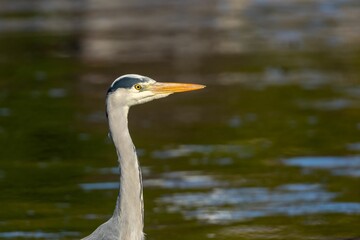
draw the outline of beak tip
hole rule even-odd
[[[153,86],[152,89],[154,91],[160,93],[169,93],[184,92],[198,90],[202,89],[206,87],[207,86],[199,84],[183,83],[168,83],[164,82],[162,83],[160,82],[156,84],[158,85]]]
[[[190,86],[189,87],[189,91],[198,90],[204,89],[206,86],[201,84],[189,84]]]

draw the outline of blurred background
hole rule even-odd
[[[162,81],[192,82],[208,85],[201,91],[181,94],[132,108],[130,115],[130,128],[143,169],[145,205],[145,230],[148,240],[219,239],[293,239],[360,239],[360,24],[360,2],[356,0],[240,0],[179,1],[49,0],[0,0],[0,239],[79,239],[89,234],[112,214],[118,192],[118,174],[115,150],[107,137],[108,128],[105,113],[105,97],[108,86],[121,74],[137,73]]]

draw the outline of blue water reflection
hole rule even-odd
[[[296,157],[288,159],[284,161],[285,164],[291,166],[296,166],[301,167],[308,170],[326,170],[335,175],[342,175],[356,177],[360,177],[360,157],[358,156],[339,157],[325,156],[321,157],[309,156],[307,157]]]
[[[319,184],[305,184],[295,184],[283,185],[274,189],[264,188],[220,188],[204,193],[180,193],[161,197],[159,201],[167,206],[167,211],[183,213],[187,218],[194,218],[212,223],[219,223],[248,220],[253,218],[278,215],[295,216],[300,215],[330,213],[360,214],[360,203],[344,202],[335,202],[334,199],[337,195],[336,193],[328,192]]]
[[[65,237],[79,237],[81,233],[75,232],[64,232],[54,233],[38,231],[34,232],[16,231],[12,232],[1,232],[0,234],[0,238],[11,239],[16,239],[20,238],[27,239],[51,239],[55,240],[64,238]]]
[[[209,188],[228,185],[225,181],[216,180],[212,177],[208,175],[204,175],[198,172],[184,172],[170,172],[162,174],[159,178],[152,178],[143,180],[143,185],[146,187],[155,187],[167,189],[196,189]],[[101,190],[114,190],[119,189],[119,182],[97,182],[95,183],[86,183],[80,184],[80,188],[86,191]]]

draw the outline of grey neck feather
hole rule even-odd
[[[112,138],[117,152],[121,175],[120,178],[120,185],[119,194],[113,216],[106,222],[97,228],[92,234],[82,240],[144,240],[143,225],[143,204],[142,181],[141,173],[134,145],[131,138],[128,128],[128,107],[124,107],[116,108],[112,107],[111,101],[107,102],[108,117],[109,125]]]
[[[119,234],[119,240],[139,240],[143,239],[143,203],[142,182],[141,173],[136,153],[135,147],[132,141],[128,128],[128,107],[110,109],[108,117],[110,130],[115,147],[117,152],[121,175],[120,180],[120,189],[119,195],[114,213],[113,218],[118,220]],[[109,105],[108,110],[112,107]]]

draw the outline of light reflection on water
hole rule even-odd
[[[347,176],[360,177],[360,156],[338,157],[327,156],[319,157],[309,156],[307,157],[296,157],[285,160],[284,161],[285,164],[291,166],[296,166],[301,167],[307,170],[326,170],[335,175],[342,175]]]
[[[214,178],[210,176],[202,175],[197,172],[170,172],[162,174],[160,178],[143,179],[143,183],[144,187],[155,187],[173,189],[196,189],[209,188],[226,185],[226,183],[222,181],[215,180]],[[99,190],[107,190],[112,189],[114,190],[119,188],[119,182],[99,182],[97,183],[86,183],[80,184],[81,188],[86,191]]]
[[[164,159],[184,157],[189,156],[193,154],[199,154],[202,156],[208,156],[215,153],[222,153],[227,155],[229,154],[234,155],[241,158],[251,157],[253,153],[253,149],[239,145],[233,145],[229,144],[227,145],[180,145],[174,148],[169,148],[165,150],[157,150],[152,153],[152,157],[156,159]],[[263,148],[267,148],[270,143],[267,142],[262,145]],[[217,161],[221,164],[223,160],[219,159]]]
[[[151,177],[150,168],[144,167],[145,176],[144,187],[155,187],[174,190],[179,189],[202,190],[214,189],[207,192],[176,193],[160,196],[157,201],[161,205],[165,205],[168,212],[178,212],[183,214],[185,218],[193,218],[211,223],[221,223],[247,220],[260,217],[281,215],[292,216],[332,213],[353,214],[360,214],[360,203],[354,202],[339,202],[334,200],[339,194],[327,191],[321,184],[300,183],[296,184],[287,184],[274,188],[258,187],[226,188],[232,184],[224,180],[219,180],[202,172],[188,171],[167,172],[156,178]],[[284,165],[297,166],[307,169],[324,169],[336,175],[343,175],[356,177],[360,176],[360,160],[359,156],[345,157],[296,157],[283,160]],[[208,156],[215,153],[224,153],[236,156],[246,148],[236,145],[178,145],[180,146],[159,151],[153,151],[152,157],[158,159],[164,159],[195,156]],[[86,183],[79,185],[84,191],[118,189],[119,182],[102,182],[98,183]],[[118,174],[118,168],[98,169],[99,174]]]
[[[185,218],[193,218],[211,223],[222,223],[247,220],[260,217],[281,215],[290,216],[294,216],[314,214],[336,213],[347,214],[360,214],[360,203],[354,202],[339,202],[334,200],[339,194],[327,191],[321,184],[297,183],[299,184],[287,184],[274,188],[257,187],[225,188],[230,185],[230,182],[223,181],[218,180],[211,176],[198,172],[169,172],[161,175],[159,178],[145,179],[143,183],[145,187],[156,187],[175,190],[178,189],[214,189],[207,192],[197,192],[179,193],[164,195],[156,200],[161,205],[165,205],[166,211],[171,213],[176,212],[182,213]],[[342,158],[328,157],[299,157],[285,160],[285,164],[292,166],[298,166],[317,169],[318,168],[333,171],[337,174],[342,173],[353,173],[352,171],[360,166],[359,157]],[[84,191],[119,189],[119,182],[102,182],[100,183],[89,183],[81,184],[80,186]],[[110,171],[101,169],[99,173],[116,173],[115,169]],[[206,150],[203,154],[207,154],[211,148],[201,147]],[[178,151],[175,155],[167,152],[167,155],[174,156],[179,156]],[[189,152],[185,151],[180,151],[181,155]]]
[[[181,193],[160,197],[159,202],[166,204],[168,212],[181,212],[188,218],[194,218],[212,223],[220,223],[247,220],[258,217],[281,215],[294,216],[300,215],[330,213],[360,214],[360,203],[338,202],[332,201],[338,194],[327,192],[320,184],[291,184],[281,186],[274,189],[262,188],[238,188],[234,189],[230,188],[220,188],[204,193]]]
[[[315,48],[319,46],[336,47],[356,44],[358,39],[356,32],[347,30],[357,26],[356,16],[357,12],[352,9],[357,4],[356,0],[339,1],[335,0],[324,1],[318,0],[304,2],[300,1],[295,1],[284,3],[276,1],[214,1],[204,6],[201,1],[189,2],[178,2],[158,1],[151,3],[143,0],[132,3],[126,3],[111,1],[101,4],[97,1],[65,1],[63,5],[51,0],[30,6],[26,1],[13,2],[8,0],[0,9],[0,13],[10,13],[10,17],[0,18],[1,32],[43,31],[65,33],[83,31],[82,45],[84,58],[88,60],[117,61],[165,59],[170,54],[177,58],[192,55],[176,65],[188,65],[198,61],[200,56],[212,53],[230,54],[247,52],[252,49],[258,50],[277,49],[275,50]],[[144,10],[144,7],[147,11],[142,18],[136,17],[130,13]],[[207,31],[212,33],[212,37],[202,36],[200,31]],[[32,13],[27,17],[21,17],[21,13],[28,11]],[[131,38],[135,34],[141,34],[142,38]],[[164,10],[159,12],[159,6],[163,6]],[[59,13],[67,13],[66,17]]]
[[[28,238],[35,239],[53,239],[55,240],[60,239],[66,237],[76,237],[80,236],[80,233],[76,232],[66,232],[54,233],[38,231],[34,232],[15,231],[13,232],[0,232],[0,238],[11,239],[15,238],[15,239],[19,238],[24,239],[30,239]]]

